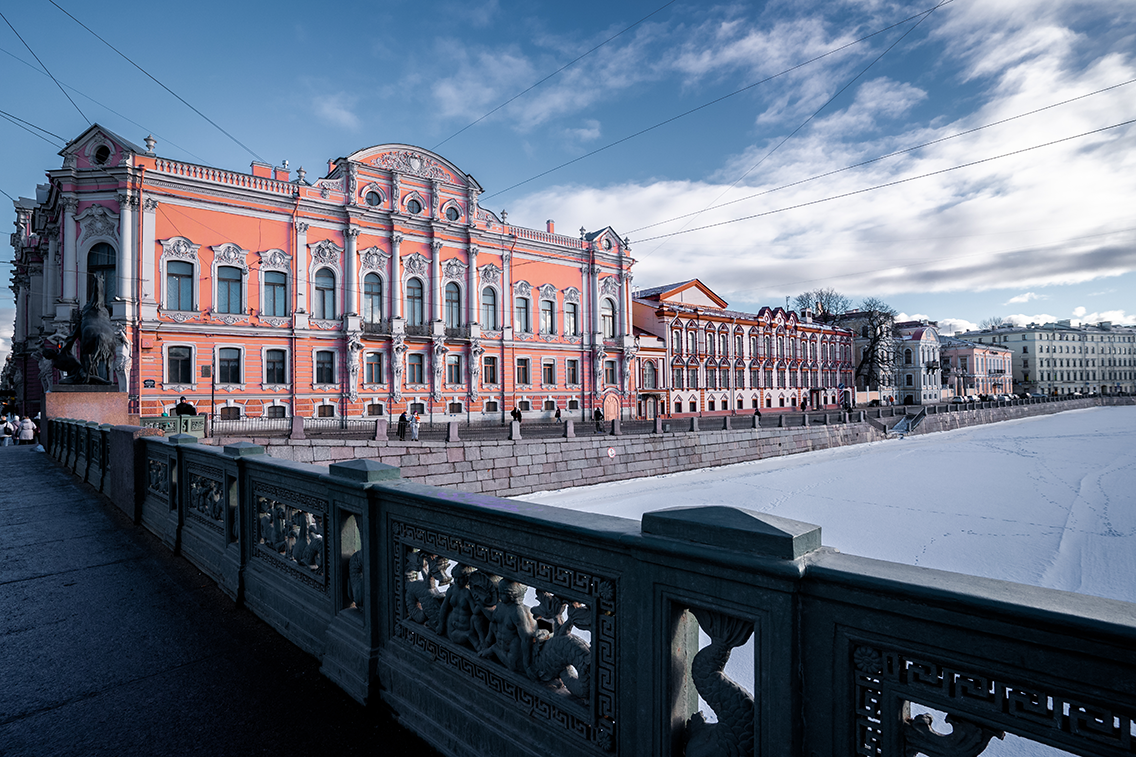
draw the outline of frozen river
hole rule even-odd
[[[554,506],[638,519],[646,511],[686,505],[731,505],[821,525],[824,544],[850,554],[1136,602],[1136,407],[1102,407],[1076,411],[689,472],[528,495],[519,498]],[[1065,753],[1007,735],[1006,742],[993,741],[984,757],[1041,757]],[[752,667],[732,657],[727,671],[739,681],[752,681]],[[937,718],[938,730],[951,730]]]

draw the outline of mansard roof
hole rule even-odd
[[[463,171],[447,159],[429,150],[412,145],[397,143],[385,143],[362,149],[347,156],[346,160],[361,163],[379,168],[441,181],[482,191],[480,184],[469,174]]]

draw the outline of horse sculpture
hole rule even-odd
[[[106,306],[103,301],[105,284],[101,274],[95,277],[95,294],[81,312],[78,325],[58,348],[45,347],[42,351],[45,357],[51,360],[56,368],[68,374],[62,383],[81,384],[110,384],[109,377],[115,350],[115,335]],[[71,351],[77,339],[80,344],[80,361],[77,369]]]

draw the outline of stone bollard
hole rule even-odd
[[[454,421],[449,421],[447,425],[447,442],[451,443],[460,441],[458,431],[458,422]]]
[[[803,413],[802,420],[802,426],[807,428],[810,424],[810,418],[807,413]]]
[[[510,421],[510,427],[509,440],[521,440],[521,424],[517,421]]]
[[[374,441],[385,441],[388,435],[389,421],[386,419],[376,419]]]
[[[653,433],[658,434],[663,433],[663,429],[662,420],[660,416],[656,416],[654,419],[654,424]]]
[[[731,416],[725,416],[723,424],[723,430],[731,430]]]
[[[691,423],[690,430],[693,432],[699,432],[699,419],[696,415],[691,418]]]
[[[610,435],[617,436],[622,435],[621,428],[621,420],[618,418],[616,418],[611,421],[611,426]]]
[[[785,428],[785,417],[784,413],[779,413],[777,427],[780,428]]]
[[[566,419],[564,423],[563,438],[575,438],[574,425],[574,421],[570,419]]]
[[[302,416],[295,415],[292,418],[291,432],[289,438],[296,440],[302,440],[306,438],[304,432],[304,424]]]

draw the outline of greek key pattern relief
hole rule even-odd
[[[223,474],[219,469],[202,466],[190,466],[188,470],[187,514],[196,521],[200,522],[219,533],[224,533],[224,515],[225,503],[223,495]]]
[[[267,564],[325,593],[329,590],[325,569],[326,559],[325,533],[327,501],[268,484],[258,483],[253,486],[254,522],[255,529],[253,555]]]
[[[615,748],[616,587],[615,581],[420,526],[392,521],[392,558],[394,562],[396,636],[441,664],[478,681],[532,715],[553,723],[608,752]],[[525,604],[530,585],[535,591],[536,605]],[[585,641],[575,630],[586,632],[591,641]]]
[[[856,744],[858,755],[890,755],[889,744],[897,743],[887,733],[889,723],[900,723],[899,743],[906,754],[923,754],[935,757],[973,757],[983,752],[992,738],[1003,738],[1003,732],[967,719],[970,715],[1024,737],[1038,739],[1086,754],[1103,755],[1136,755],[1136,712],[1118,709],[1105,702],[1092,702],[1089,697],[998,678],[939,661],[890,650],[859,646],[853,650],[853,671],[855,676]],[[947,721],[954,730],[946,736],[932,729],[929,715],[910,716],[909,708],[912,702],[948,712]]]

